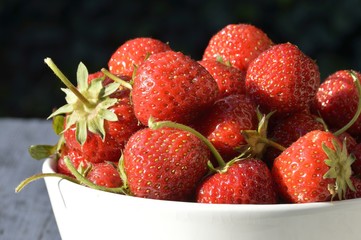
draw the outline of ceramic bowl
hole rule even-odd
[[[238,239],[245,240],[335,240],[343,239],[348,240],[361,240],[360,222],[361,218],[361,199],[347,200],[336,202],[297,204],[256,205],[204,204],[146,199],[116,194],[95,190],[55,177],[49,177],[45,180],[53,210],[60,233],[63,240],[85,239],[124,240],[141,239],[154,240],[217,240],[221,239],[228,240]],[[43,165],[43,173],[54,173],[55,163],[54,159],[47,159]]]

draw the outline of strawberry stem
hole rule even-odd
[[[341,134],[345,132],[356,122],[359,117],[361,113],[361,86],[360,81],[356,75],[356,74],[353,70],[349,71],[350,74],[353,79],[354,84],[355,83],[357,90],[359,98],[357,111],[356,112],[352,119],[343,127],[337,131],[333,133],[335,136],[339,136]]]
[[[125,81],[111,73],[106,69],[104,68],[102,68],[101,71],[102,72],[108,77],[112,79],[114,81],[121,84],[121,86],[122,86],[130,90],[132,89],[132,86],[129,82]]]
[[[78,172],[74,166],[71,161],[68,157],[65,157],[64,160],[65,165],[66,165],[69,170],[76,178],[79,182],[93,189],[109,192],[116,193],[126,194],[124,187],[114,188],[110,188],[97,185],[87,179],[81,174]]]
[[[76,179],[72,177],[63,174],[53,173],[43,173],[41,174],[37,174],[30,177],[24,180],[15,188],[15,192],[20,192],[25,186],[34,181],[42,178],[49,177],[57,177],[68,180],[72,182],[77,183],[79,184],[80,182]]]
[[[77,96],[79,100],[89,108],[93,108],[94,107],[92,103],[82,94],[78,91],[78,90],[69,80],[54,63],[51,58],[45,58],[44,61],[54,73],[66,86],[69,89]]]
[[[193,134],[205,143],[212,153],[216,159],[216,160],[220,167],[224,167],[226,164],[222,157],[210,141],[200,133],[192,128],[188,126],[182,124],[169,121],[163,121],[155,122],[153,118],[151,117],[150,116],[148,123],[149,128],[155,130],[163,127],[167,127],[174,128],[189,132]]]

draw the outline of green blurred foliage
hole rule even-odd
[[[58,89],[63,87],[43,62],[44,57],[51,57],[69,78],[74,82],[77,65],[81,61],[86,64],[91,73],[107,66],[107,61],[114,50],[128,39],[143,36],[153,37],[169,43],[173,49],[184,52],[197,60],[201,58],[204,50],[211,36],[229,23],[250,23],[264,30],[275,43],[292,42],[319,64],[322,78],[339,69],[350,69],[361,70],[361,1],[357,0],[304,1],[286,0],[269,1],[263,0],[243,0],[234,1],[230,0],[216,1],[212,0],[184,1],[155,1],[63,0],[56,1],[36,0],[29,1],[21,0],[1,0],[0,5],[0,59],[2,74],[0,93],[0,117],[35,117],[46,118],[54,108],[64,104],[64,94]]]

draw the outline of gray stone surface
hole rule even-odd
[[[39,161],[32,159],[28,153],[28,147],[33,144],[54,144],[57,140],[57,136],[52,132],[51,121],[32,119],[25,120],[21,119],[4,118],[0,120],[0,239],[5,240],[55,240],[60,239],[59,233],[51,207],[44,180],[40,180],[33,182],[18,193],[14,191],[17,185],[26,178],[41,171],[43,161]]]

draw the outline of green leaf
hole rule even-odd
[[[73,105],[67,104],[63,106],[58,109],[49,116],[48,119],[52,118],[57,115],[69,113],[73,111]]]
[[[88,71],[85,65],[81,62],[80,62],[78,66],[77,73],[77,82],[79,91],[85,91],[88,87]]]
[[[89,131],[95,133],[95,134],[99,134],[104,141],[105,136],[104,121],[104,120],[98,117],[96,117],[92,119],[88,122],[88,127]]]
[[[121,85],[122,84],[118,83],[114,82],[115,83],[112,83],[106,86],[104,92],[101,97],[105,97],[108,96],[118,90]]]
[[[59,135],[63,132],[64,128],[64,123],[65,119],[64,116],[58,115],[56,116],[54,116],[53,119],[52,125],[54,132],[58,135]]]
[[[84,144],[87,138],[87,122],[85,121],[78,121],[76,125],[76,138],[78,142],[82,145]]]
[[[111,121],[117,121],[118,119],[117,115],[113,112],[106,109],[101,109],[98,114],[99,116],[100,117],[106,120]]]
[[[31,145],[28,149],[28,151],[31,157],[37,160],[39,160],[47,158],[56,153],[56,146],[48,145]]]

